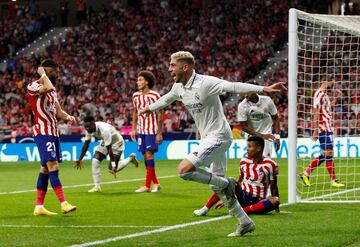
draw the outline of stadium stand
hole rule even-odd
[[[274,51],[282,48],[287,41],[287,12],[290,6],[288,2],[279,0],[269,1],[256,0],[230,1],[226,6],[219,1],[213,1],[205,4],[201,1],[181,1],[176,3],[164,1],[154,3],[150,1],[144,0],[140,9],[114,1],[110,9],[104,8],[101,12],[88,11],[86,18],[81,24],[70,29],[65,39],[46,47],[46,51],[28,56],[20,56],[8,59],[6,68],[0,75],[0,128],[12,131],[19,135],[31,135],[31,113],[24,96],[26,84],[36,78],[35,69],[42,59],[53,57],[62,67],[63,76],[56,82],[60,100],[66,111],[77,117],[92,114],[121,128],[130,124],[132,110],[131,95],[136,89],[135,81],[138,70],[148,69],[154,72],[158,81],[154,88],[163,95],[170,89],[172,82],[167,73],[169,54],[177,50],[191,50],[197,58],[197,72],[218,76],[231,81],[245,81],[254,77],[266,64],[269,57],[274,55]],[[193,125],[189,116],[179,102],[165,111],[164,131],[193,131]],[[225,106],[225,112],[230,122],[236,123],[236,107]],[[286,119],[286,105],[284,96],[274,100],[278,105],[283,119]],[[42,16],[41,14],[33,16],[26,14],[24,19],[31,21]],[[67,133],[78,133],[82,129],[69,126]],[[283,121],[283,136],[286,136],[287,123]],[[290,4],[301,8],[296,0]],[[280,74],[286,79],[285,67]],[[271,83],[278,78],[271,78]]]

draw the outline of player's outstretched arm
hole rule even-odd
[[[273,141],[275,138],[276,137],[271,134],[263,134],[259,132],[257,132],[252,128],[249,126],[248,125],[246,121],[241,121],[240,124],[241,130],[247,133],[252,136],[257,136],[269,141]]]
[[[80,171],[83,167],[83,162],[82,160],[86,153],[88,149],[90,142],[90,140],[86,141],[85,141],[83,146],[82,149],[81,153],[78,160],[76,161],[75,162],[74,166],[76,169],[80,169]]]
[[[160,110],[164,108],[169,105],[176,100],[177,100],[181,99],[173,92],[174,88],[174,86],[171,91],[161,97],[155,102],[151,104],[144,108],[142,108],[139,110],[139,114],[146,114],[148,115],[153,112],[157,110]]]
[[[283,93],[287,91],[287,88],[285,86],[286,82],[280,82],[276,83],[270,86],[265,86],[263,90],[264,92],[269,93]]]

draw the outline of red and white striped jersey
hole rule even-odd
[[[258,164],[254,163],[252,159],[247,158],[243,158],[240,162],[240,176],[242,177],[241,186],[242,190],[246,192],[248,195],[262,199],[266,198],[267,191],[271,181],[273,181],[277,177],[278,173],[278,164],[269,158],[264,158],[262,162]]]
[[[326,92],[321,89],[319,89],[315,92],[313,102],[313,106],[315,109],[319,109],[319,131],[322,132],[333,132],[333,127],[331,109],[331,102],[329,97],[326,93]]]
[[[27,89],[27,97],[31,108],[34,115],[34,123],[33,132],[34,136],[39,135],[46,135],[59,136],[57,124],[56,113],[56,108],[55,104],[58,102],[57,95],[55,91],[48,93],[40,95],[39,90],[42,85],[37,82],[39,81],[35,81],[28,84]]]
[[[144,114],[138,116],[137,127],[137,133],[140,134],[157,134],[158,127],[157,124],[157,116],[156,112],[154,112],[149,115],[148,116]],[[133,105],[137,111],[138,113],[139,109],[143,108],[155,102],[160,98],[160,94],[152,90],[151,90],[144,94],[140,91],[135,92],[132,97]]]

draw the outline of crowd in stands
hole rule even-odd
[[[48,11],[41,11],[35,1],[31,0],[26,4],[22,5],[15,2],[11,2],[7,5],[7,14],[0,17],[0,58],[1,60],[15,56],[16,52],[42,35],[54,25],[54,14]],[[13,60],[12,63],[16,63]],[[13,68],[16,65],[12,65]]]
[[[56,81],[59,99],[65,110],[79,119],[91,113],[97,119],[112,123],[120,129],[131,124],[132,108],[131,96],[136,90],[136,77],[139,70],[147,69],[154,72],[158,82],[153,88],[162,95],[169,91],[173,82],[167,71],[170,54],[178,50],[189,50],[195,55],[197,72],[216,76],[231,81],[245,81],[254,77],[266,64],[267,59],[277,50],[282,48],[287,39],[287,15],[290,3],[280,0],[257,0],[229,1],[226,5],[217,0],[205,3],[201,0],[185,1],[158,1],[143,0],[141,5],[136,7],[113,1],[111,9],[104,8],[101,12],[88,11],[84,21],[69,30],[65,39],[53,43],[47,47],[45,52],[25,57],[17,57],[14,63],[8,63],[6,70],[0,73],[0,126],[13,128],[17,135],[26,135],[31,134],[32,121],[29,107],[25,98],[26,84],[37,78],[35,70],[42,59],[54,58],[62,67],[61,77]],[[178,102],[164,110],[164,132],[180,131],[195,131],[192,120],[182,104]],[[282,136],[287,137],[287,110],[286,95],[276,95],[272,97],[277,105],[281,120]],[[277,81],[287,81],[287,67],[284,63],[279,70],[266,80],[266,85]],[[236,126],[236,116],[237,106],[233,104],[224,104],[225,113],[231,124]],[[61,122],[61,134],[81,133],[82,129],[78,126],[70,126]]]

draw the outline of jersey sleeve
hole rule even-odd
[[[271,116],[273,116],[277,114],[277,110],[275,105],[272,99],[269,97],[268,100],[268,105],[269,109],[268,109]]]
[[[245,104],[241,103],[238,105],[237,120],[239,122],[244,122],[248,120],[248,118],[247,114],[248,110],[245,106]]]
[[[149,109],[152,111],[159,110],[164,108],[169,105],[176,100],[181,100],[181,99],[178,92],[176,88],[177,86],[175,82],[171,90],[166,94],[159,98],[156,102],[149,105]]]
[[[275,180],[275,177],[276,179],[279,173],[279,171],[278,168],[279,170],[277,163],[276,164],[273,160],[272,162],[270,162],[272,170],[271,168],[270,178],[270,182],[271,181]]]
[[[31,83],[27,85],[27,91],[28,95],[33,96],[39,95],[40,94],[40,90],[42,87],[42,85],[38,83],[36,81]]]
[[[321,107],[322,99],[322,95],[321,93],[317,91],[314,96],[313,101],[313,106],[315,109],[319,109]]]
[[[245,83],[235,82],[231,82],[214,77],[211,76],[210,75],[206,81],[205,79],[204,86],[208,91],[209,96],[214,95],[220,95],[228,93],[240,93],[255,92],[259,93],[262,92],[264,87]]]

